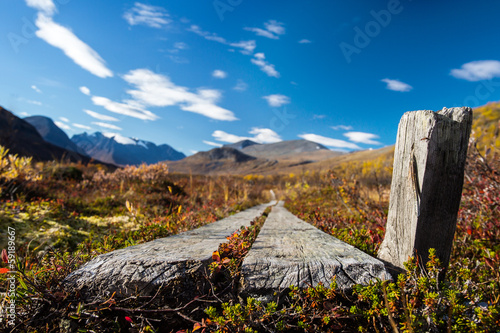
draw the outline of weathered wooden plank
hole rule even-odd
[[[213,251],[217,250],[220,243],[227,241],[226,237],[236,231],[242,226],[249,226],[251,221],[262,214],[266,208],[277,202],[270,203],[254,207],[221,220],[199,228],[176,235],[129,247],[98,256],[82,267],[68,276],[65,280],[66,285],[81,291],[83,295],[91,297],[109,297],[114,291],[120,297],[138,294],[143,295],[153,295],[159,287],[173,281],[188,279],[194,274],[201,274],[206,266],[210,263]]]
[[[472,111],[469,107],[444,109],[435,113],[431,111],[413,111],[404,114],[399,125],[395,151],[389,210],[385,236],[379,252],[378,257],[399,268],[404,268],[403,263],[415,253],[423,263],[427,262],[429,248],[435,248],[437,255],[446,267],[449,260],[463,184],[464,169],[472,120]]]
[[[347,289],[354,284],[361,283],[365,284],[374,278],[386,279],[390,278],[382,262],[301,220],[286,210],[281,202],[272,210],[242,265],[242,293],[265,300],[270,300],[274,292],[284,291],[291,285],[301,287],[314,286],[321,282],[326,286],[330,285],[332,279],[335,275],[340,288]]]

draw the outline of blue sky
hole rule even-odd
[[[20,116],[45,115],[50,117],[71,136],[76,133],[101,131],[117,138],[134,137],[160,144],[167,143],[187,155],[246,138],[264,143],[304,138],[321,143],[332,149],[348,151],[381,147],[394,144],[400,116],[406,111],[457,106],[477,106],[500,99],[500,27],[498,23],[499,1],[397,1],[252,1],[246,0],[172,1],[24,0],[2,0],[0,4],[0,104]]]

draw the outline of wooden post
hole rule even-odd
[[[408,112],[403,115],[399,125],[395,151],[389,210],[385,236],[377,257],[403,270],[403,263],[414,255],[419,257],[420,263],[425,264],[428,260],[428,252],[430,248],[436,248],[436,254],[446,268],[449,262],[461,196],[468,143],[472,122],[472,109],[467,107],[442,109],[438,112],[426,111],[418,111]]]

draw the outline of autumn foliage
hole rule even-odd
[[[489,122],[476,126],[467,161],[464,187],[451,260],[444,281],[438,278],[443,268],[431,250],[425,269],[414,258],[407,261],[407,272],[390,281],[378,281],[366,286],[355,286],[351,292],[341,292],[334,279],[329,286],[320,285],[302,289],[290,285],[287,296],[278,303],[262,303],[252,298],[242,299],[238,293],[241,263],[256,237],[267,213],[255,221],[251,227],[235,231],[216,249],[204,275],[194,278],[204,288],[193,289],[189,297],[176,295],[174,289],[161,290],[152,298],[131,297],[122,301],[113,297],[101,303],[86,302],[79,294],[64,288],[62,282],[66,276],[97,255],[196,228],[270,199],[269,190],[273,190],[291,212],[324,231],[372,255],[376,255],[384,235],[388,207],[392,160],[388,156],[333,166],[329,171],[282,175],[206,176],[170,174],[166,164],[122,168],[112,172],[95,165],[64,164],[55,162],[33,164],[31,160],[10,155],[0,147],[0,229],[16,229],[16,255],[15,259],[17,323],[14,328],[0,322],[1,329],[19,332],[260,332],[443,332],[497,332],[500,325],[500,157],[497,128],[489,129]],[[6,292],[9,258],[3,250],[0,268],[0,290]],[[496,104],[484,107],[485,116],[495,117],[498,113]],[[1,249],[7,249],[7,241],[1,238]],[[0,305],[5,306],[10,298],[4,297]]]

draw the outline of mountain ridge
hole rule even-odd
[[[11,112],[0,106],[0,144],[9,150],[9,153],[27,157],[31,157],[36,161],[50,161],[54,160],[61,161],[67,161],[81,163],[88,163],[93,161],[88,156],[84,156],[73,151],[62,148],[44,140],[35,127],[26,121],[16,116]],[[98,160],[94,162],[100,163]]]
[[[94,158],[110,163],[121,165],[139,165],[143,163],[152,164],[164,161],[181,160],[185,155],[166,144],[157,145],[151,142],[142,140],[129,138],[116,134],[96,132],[91,134],[85,133],[75,135],[70,139],[88,155]]]
[[[43,138],[46,141],[62,148],[76,152],[82,155],[88,156],[87,154],[73,142],[70,139],[66,133],[57,126],[51,118],[45,116],[38,115],[22,118],[36,128],[38,132]]]
[[[224,145],[223,147],[228,147],[237,149],[241,150],[249,146],[256,145],[260,145],[260,143],[255,142],[251,140],[246,139],[233,143]]]
[[[288,156],[303,153],[309,153],[323,150],[331,152],[330,150],[321,144],[306,140],[286,140],[281,142],[262,144],[248,145],[240,150],[244,153],[255,157],[271,159],[282,159]]]
[[[301,168],[305,165],[321,161],[341,155],[342,153],[332,151],[320,144],[305,140],[296,140],[282,141],[277,143],[261,144],[248,140],[243,140],[238,142],[224,146],[220,148],[214,148],[206,152],[199,152],[182,160],[168,163],[169,167],[173,172],[184,173],[188,172],[196,174],[223,174],[274,173],[280,170],[287,170],[291,168]]]
[[[253,170],[257,170],[274,165],[278,162],[265,159],[257,158],[246,154],[237,149],[230,147],[221,147],[215,148],[205,152],[199,152],[195,154],[178,161],[169,162],[168,165],[170,171],[177,173],[210,174],[242,174],[249,173]]]

